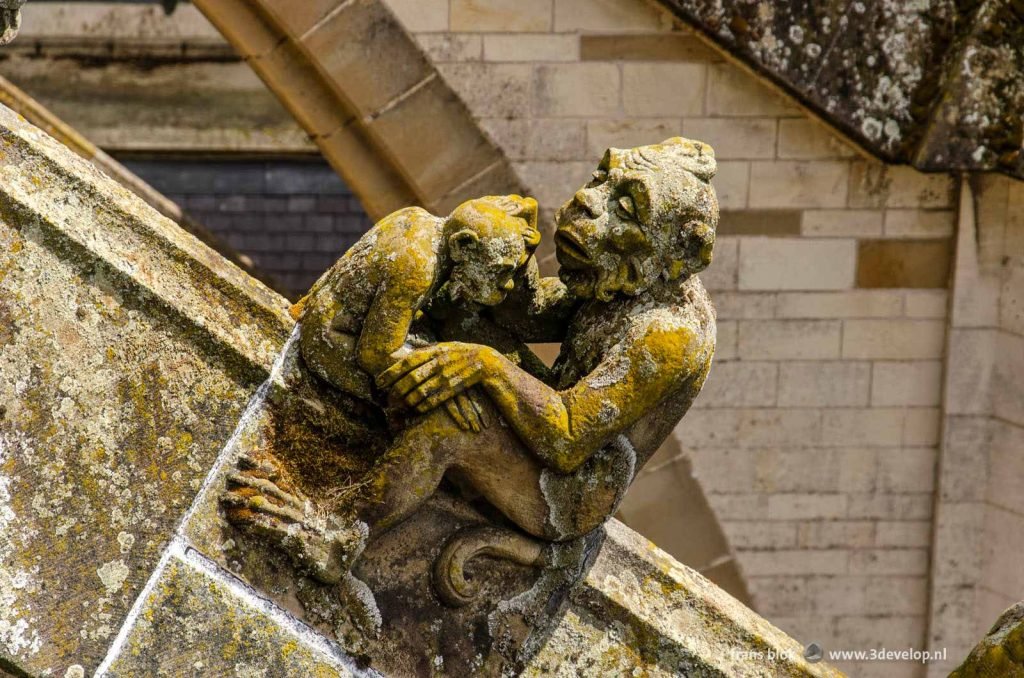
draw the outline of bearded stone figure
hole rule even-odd
[[[470,200],[442,219],[415,207],[384,218],[335,264],[293,310],[300,332],[295,368],[303,374],[282,398],[282,420],[314,422],[322,434],[299,446],[292,425],[288,447],[269,439],[241,456],[220,500],[226,518],[232,525],[286,555],[300,572],[336,592],[364,639],[397,632],[389,617],[409,614],[408,606],[441,604],[429,613],[455,615],[469,626],[484,618],[492,646],[500,634],[493,615],[518,610],[521,626],[533,633],[580,576],[630,483],[692,404],[708,375],[715,347],[715,311],[696,274],[711,262],[719,209],[710,180],[717,169],[712,148],[699,142],[675,137],[657,145],[607,151],[590,180],[557,213],[554,239],[560,268],[558,278],[541,278],[533,252],[540,241],[536,202],[516,195]],[[433,580],[426,596],[403,589],[401,606],[378,609],[374,595],[391,585],[381,572],[410,541],[431,541],[401,562],[421,557],[434,564],[416,576]],[[550,369],[529,351],[527,342],[561,342],[561,354]],[[510,563],[516,575],[494,566],[472,579],[471,561],[478,555]],[[419,517],[426,511],[442,512],[451,525],[439,531]],[[513,582],[523,572],[541,572],[527,592]],[[405,530],[403,541],[390,540],[389,534]]]

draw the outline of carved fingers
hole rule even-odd
[[[407,396],[423,383],[432,378],[443,366],[451,363],[451,358],[443,358],[435,357],[406,373],[391,385],[391,394],[398,399],[405,400]]]
[[[461,393],[443,403],[445,408],[454,421],[464,430],[468,431],[479,432],[488,425],[482,410],[474,397],[467,393]]]
[[[269,480],[239,473],[232,473],[227,476],[229,487],[238,488],[249,488],[258,492],[258,494],[247,495],[251,498],[263,499],[270,497],[279,500],[282,509],[296,512],[299,517],[295,520],[301,520],[305,507],[305,502],[294,495],[284,491],[277,485]]]
[[[453,420],[462,430],[467,431],[473,430],[471,425],[462,413],[455,400],[450,400],[444,403],[446,410]]]
[[[403,397],[405,404],[421,413],[425,413],[442,403],[454,398],[479,382],[482,375],[479,364],[463,361],[453,361],[452,363],[436,366],[432,374],[405,394]]]
[[[271,480],[277,480],[280,476],[280,470],[276,465],[265,459],[259,459],[245,453],[239,455],[237,462],[238,468],[244,471],[255,471],[263,474]]]
[[[375,378],[380,389],[388,389],[411,371],[432,360],[438,355],[438,345],[414,351],[397,362]]]
[[[475,430],[478,432],[483,428],[487,428],[489,425],[487,418],[478,400],[478,397],[471,392],[467,392],[458,395],[455,399],[461,409],[465,412],[470,411],[470,420],[475,419],[477,423]]]
[[[464,430],[478,432],[487,426],[481,405],[466,391],[485,379],[487,347],[456,342],[449,342],[418,350],[408,355],[377,377],[378,387],[390,390],[391,396],[420,413],[426,413],[441,405],[445,406],[446,410],[459,427]]]

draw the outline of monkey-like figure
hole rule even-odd
[[[373,378],[410,352],[409,335],[415,319],[433,302],[493,306],[502,302],[514,285],[513,276],[522,268],[541,238],[537,228],[537,204],[533,199],[512,195],[471,200],[457,207],[447,219],[437,218],[420,208],[405,208],[381,220],[320,278],[291,312],[302,328],[300,343],[305,365],[331,385],[365,401],[382,403],[373,386]],[[468,398],[462,395],[445,404],[450,415],[464,430],[480,430],[479,414]]]
[[[430,323],[418,322],[431,307],[474,309],[500,304],[523,275],[541,236],[537,230],[537,205],[534,199],[511,195],[487,197],[464,202],[446,218],[435,217],[419,207],[400,210],[382,219],[337,261],[291,310],[302,329],[299,341],[303,361],[310,371],[336,389],[349,406],[346,415],[383,420],[388,419],[387,394],[375,387],[372,379],[433,336]],[[271,455],[258,459],[243,455],[239,471],[228,476],[229,490],[221,497],[229,522],[254,530],[276,542],[315,577],[332,582],[341,577],[338,558],[365,540],[361,526],[342,528],[337,520],[326,520],[318,508],[287,483]],[[484,424],[479,403],[464,392],[444,403],[445,416],[463,431],[480,431]],[[529,352],[518,345],[511,350],[512,356]],[[386,438],[388,431],[378,426],[373,433]]]

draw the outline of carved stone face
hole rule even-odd
[[[557,258],[561,266],[559,275],[574,294],[586,298],[594,297],[606,301],[618,294],[635,295],[647,289],[660,278],[670,280],[702,270],[710,261],[718,215],[717,199],[709,181],[715,170],[713,151],[704,144],[675,137],[661,144],[627,150],[609,149],[590,182],[582,188],[557,212],[555,241]]]
[[[469,201],[459,206],[449,218],[449,250],[453,263],[448,282],[453,297],[485,306],[493,306],[501,303],[514,286],[513,276],[526,262],[530,252],[539,244],[540,238],[537,228],[537,202],[532,199],[514,195],[487,197]]]

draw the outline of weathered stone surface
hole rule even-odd
[[[20,9],[26,0],[2,0],[0,3],[0,45],[10,42],[17,34],[20,27],[21,19]]]
[[[948,286],[952,259],[952,243],[947,239],[913,240],[908,241],[890,240],[859,240],[857,255],[857,286],[864,288],[943,288]]]
[[[104,675],[112,677],[201,675],[206,676],[313,676],[319,678],[364,675],[346,655],[309,629],[302,626],[194,552],[178,546],[168,558],[139,610],[137,619]]]
[[[1020,48],[1024,35],[1024,8],[1017,2],[1005,0],[978,4],[973,24],[958,46],[962,51],[959,62],[948,74],[943,93],[931,115],[932,125],[918,148],[915,164],[923,169],[998,169],[1018,178],[1024,178],[1024,158],[1021,153],[1024,142],[1024,87],[1021,76],[1024,71],[1024,53]]]
[[[1021,156],[1024,127],[1020,113],[1024,100],[1021,75],[1024,61],[1019,45],[1024,33],[1024,12],[1016,1],[1000,0],[990,2],[934,0],[912,3],[891,0],[868,2],[785,0],[702,2],[694,0],[660,0],[663,5],[794,94],[858,142],[887,161],[911,164],[925,170],[997,170],[1024,177],[1024,161]]]
[[[288,327],[281,300],[82,160],[0,106],[0,412],[0,663],[31,673],[62,673],[71,664],[95,668],[219,449],[234,428],[239,413],[279,350]]]
[[[572,675],[578,671],[586,675],[623,675],[640,667],[641,675],[706,676],[837,676],[843,675],[826,664],[811,664],[804,659],[804,648],[697,573],[684,566],[615,520],[606,524],[607,537],[583,584],[572,591],[568,610],[542,651],[530,662],[523,675]]]
[[[959,667],[950,674],[950,678],[1024,678],[1024,603],[1019,603],[1003,613],[993,626],[986,637],[981,640]]]
[[[249,66],[224,46],[220,53],[193,52],[183,57],[181,45],[168,46],[169,56],[135,60],[110,52],[109,47],[79,47],[64,54],[46,48],[38,50],[30,42],[19,39],[0,57],[0,73],[30,93],[92,141],[108,151],[219,150],[243,152],[308,152],[316,148],[284,107],[268,92]]]
[[[661,33],[642,35],[580,35],[580,58],[585,61],[629,60],[648,61],[712,61],[719,58],[703,40],[691,34]]]
[[[123,39],[166,40],[181,40],[191,45],[217,43],[224,44],[224,40],[195,7],[185,3],[179,3],[170,15],[159,5],[124,5],[120,3],[87,3],[78,5],[66,3],[32,2],[23,7],[24,25],[19,42],[44,42],[51,39],[84,38],[109,43]]]

